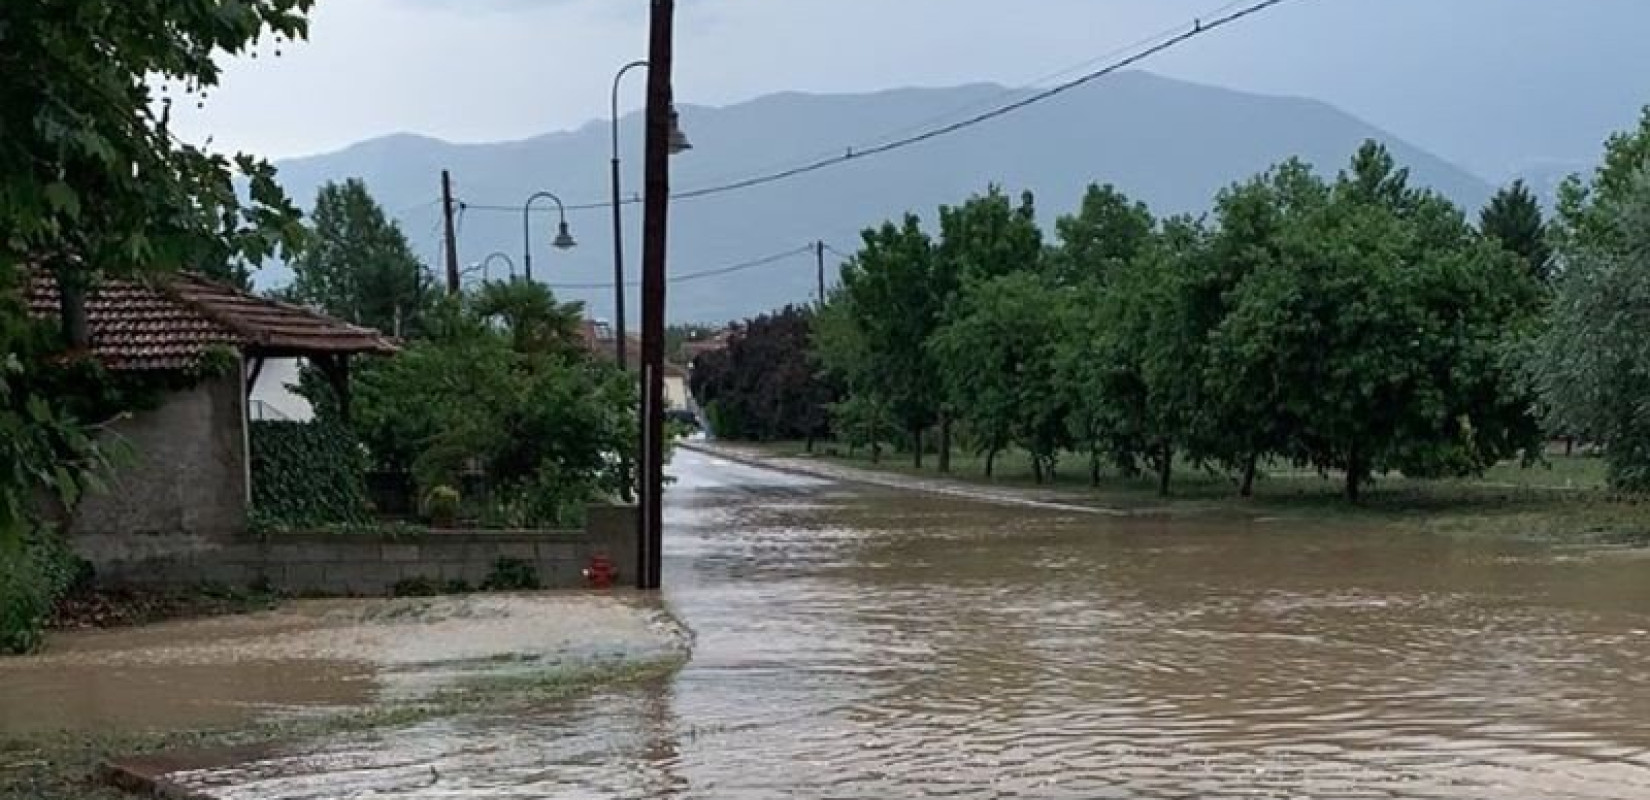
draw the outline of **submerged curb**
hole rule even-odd
[[[963,483],[927,478],[902,479],[898,476],[845,465],[832,464],[827,468],[814,467],[794,458],[761,456],[738,448],[730,448],[710,442],[677,442],[677,447],[711,457],[750,467],[821,480],[854,483],[950,497],[973,502],[1026,507],[1117,518],[1132,518],[1146,515],[1124,509],[1033,497],[983,488]]]

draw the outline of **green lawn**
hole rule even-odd
[[[1440,533],[1518,536],[1550,540],[1650,543],[1650,510],[1636,498],[1616,497],[1606,489],[1604,461],[1594,456],[1552,454],[1545,462],[1526,467],[1515,463],[1500,464],[1476,478],[1436,480],[1384,476],[1365,486],[1363,503],[1354,507],[1343,499],[1341,478],[1277,463],[1262,465],[1252,500],[1240,498],[1235,477],[1187,466],[1177,466],[1168,500],[1157,496],[1155,476],[1128,477],[1106,467],[1099,486],[1090,486],[1086,457],[1074,454],[1063,457],[1054,480],[1040,486],[1034,482],[1026,453],[1013,451],[998,455],[995,478],[984,478],[984,458],[961,452],[953,454],[950,479],[977,484],[1056,491],[1109,507],[1175,514],[1239,514],[1350,521]],[[866,451],[852,453],[837,444],[816,445],[814,458],[893,473],[939,477],[936,457],[927,454],[922,470],[916,470],[908,453],[885,454],[881,464],[873,465]],[[743,445],[772,456],[809,457],[800,441]]]

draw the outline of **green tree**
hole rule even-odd
[[[1621,240],[1622,230],[1613,216],[1616,209],[1633,193],[1638,174],[1650,160],[1650,105],[1643,110],[1637,129],[1615,133],[1606,141],[1602,161],[1588,180],[1574,174],[1560,186],[1552,233],[1560,258],[1559,267],[1573,250],[1620,250],[1625,243]]]
[[[249,154],[226,156],[177,140],[166,126],[173,86],[190,95],[218,85],[220,57],[243,52],[265,36],[304,37],[310,0],[247,0],[235,3],[93,2],[85,0],[40,0],[0,4],[0,327],[0,574],[0,641],[5,646],[32,647],[41,614],[63,582],[49,580],[34,553],[54,551],[37,505],[42,495],[55,495],[68,506],[93,482],[103,460],[91,436],[86,409],[99,406],[110,388],[95,364],[77,356],[90,341],[84,299],[102,277],[260,261],[268,255],[288,252],[302,241],[298,215],[274,181],[274,168]],[[18,299],[30,267],[52,271],[61,289],[60,324],[43,331]]]
[[[565,356],[586,353],[582,330],[585,306],[579,302],[559,302],[544,285],[520,280],[486,282],[466,296],[468,304],[476,316],[496,324],[509,334],[513,349],[522,353],[557,353]]]
[[[1062,216],[1056,222],[1056,232],[1059,244],[1052,257],[1055,272],[1063,283],[1074,285],[1091,280],[1104,280],[1113,272],[1130,263],[1151,239],[1156,223],[1150,209],[1143,203],[1131,200],[1111,185],[1089,185],[1077,214]]]
[[[1563,253],[1564,269],[1558,275],[1548,320],[1535,341],[1528,367],[1549,415],[1549,425],[1559,430],[1583,432],[1605,445],[1610,481],[1619,490],[1650,492],[1650,354],[1644,347],[1645,330],[1650,330],[1650,162],[1645,163],[1630,183],[1602,182],[1594,189],[1593,200],[1572,221],[1584,220]]]
[[[1196,220],[1176,218],[1165,221],[1131,262],[1114,271],[1092,313],[1097,317],[1092,356],[1096,361],[1089,403],[1097,404],[1098,431],[1120,469],[1133,474],[1145,463],[1157,474],[1159,494],[1168,494],[1176,451],[1195,451],[1200,430],[1204,335],[1193,316],[1192,283],[1206,262],[1207,234]]]
[[[387,217],[362,180],[353,178],[342,183],[328,182],[318,191],[311,223],[309,246],[292,264],[294,278],[287,294],[296,301],[320,307],[329,314],[358,324],[399,335],[414,331],[424,308],[433,295],[433,280],[428,270],[418,261],[399,226]]]
[[[943,394],[939,375],[925,343],[943,321],[945,308],[956,285],[955,276],[936,261],[933,244],[914,215],[907,215],[901,226],[890,222],[864,233],[862,249],[843,267],[843,289],[864,347],[860,353],[868,360],[867,371],[880,382],[877,392],[912,445],[913,461],[920,468],[923,458],[922,433],[940,420]]]
[[[1207,343],[1231,312],[1232,292],[1248,277],[1260,271],[1282,269],[1285,232],[1327,201],[1328,188],[1307,164],[1292,158],[1245,182],[1230,187],[1217,194],[1214,208],[1215,228],[1210,239],[1207,267],[1188,277],[1189,323]],[[1206,352],[1202,380],[1203,427],[1201,445],[1205,456],[1239,472],[1239,495],[1252,496],[1259,461],[1264,455],[1289,451],[1299,423],[1281,406],[1280,386],[1265,361],[1228,360],[1232,354],[1213,360]]]
[[[959,312],[955,307],[964,287],[988,282],[995,278],[1020,273],[1040,273],[1043,266],[1043,243],[1041,230],[1036,223],[1034,198],[1029,192],[1023,193],[1017,206],[995,185],[984,194],[973,196],[961,206],[940,208],[940,235],[935,254],[937,273],[945,279],[934,288],[937,293],[950,289],[951,295],[942,299],[945,310],[942,323],[956,318]],[[951,422],[970,397],[944,391],[939,418],[939,471],[949,472],[952,446]],[[941,380],[945,371],[954,368],[955,364],[939,368]]]
[[[855,448],[862,446],[869,448],[874,463],[880,463],[882,443],[890,440],[895,433],[892,414],[873,360],[868,339],[859,322],[860,314],[853,306],[853,299],[844,288],[838,288],[817,314],[810,339],[810,355],[826,379],[842,389],[843,398],[827,407],[831,431]]]
[[[1539,202],[1521,179],[1497,192],[1480,214],[1480,232],[1523,260],[1534,278],[1544,284],[1550,279],[1552,254],[1546,225]]]
[[[440,485],[457,485],[466,471],[478,465],[488,477],[500,523],[519,526],[571,524],[587,501],[623,495],[629,488],[622,455],[634,452],[638,438],[635,383],[609,362],[598,360],[581,348],[564,347],[500,322],[482,299],[472,295],[461,300],[441,300],[428,315],[426,333],[394,358],[377,362],[353,375],[354,429],[380,469],[411,471],[423,492]],[[517,282],[539,298],[530,304],[534,308],[561,308],[545,287]]]
[[[1384,469],[1425,477],[1471,474],[1534,445],[1539,439],[1529,417],[1528,401],[1504,366],[1509,332],[1529,319],[1532,293],[1526,270],[1509,253],[1476,237],[1459,211],[1433,194],[1412,189],[1382,147],[1367,144],[1333,185],[1326,203],[1291,220],[1281,236],[1281,259],[1276,267],[1252,273],[1233,292],[1231,312],[1214,333],[1212,361],[1251,376],[1271,374],[1278,410],[1295,430],[1288,455],[1306,465],[1345,471],[1347,498],[1358,501],[1364,481]]]
[[[985,455],[985,474],[992,476],[997,455],[1018,442],[1032,455],[1034,475],[1039,481],[1053,470],[1059,450],[1066,443],[1064,397],[1056,385],[1054,344],[1060,337],[1059,297],[1040,274],[1022,271],[970,282],[960,295],[949,322],[930,339],[930,347],[944,381],[950,407],[957,410],[958,420],[966,426],[980,454]]]

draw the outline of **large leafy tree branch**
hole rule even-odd
[[[84,467],[95,462],[74,393],[100,392],[96,385],[58,380],[64,368],[84,369],[57,353],[65,342],[78,348],[88,344],[83,298],[101,275],[126,275],[191,266],[227,275],[234,268],[295,247],[303,241],[296,211],[279,190],[270,164],[248,154],[224,155],[179,140],[167,127],[172,102],[200,100],[221,78],[220,58],[248,52],[267,36],[282,41],[306,36],[310,0],[35,0],[0,4],[0,346],[7,356],[0,382],[0,427],[19,448],[0,478],[0,541],[13,541],[33,527],[32,498],[44,488],[70,497],[84,481]],[[18,299],[25,266],[54,271],[63,292],[61,337],[41,337]]]

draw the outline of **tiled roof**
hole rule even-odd
[[[610,329],[591,320],[585,320],[582,326],[582,339],[586,349],[598,358],[607,361],[616,361],[616,342]],[[626,369],[639,372],[641,359],[642,345],[640,337],[626,333]],[[667,377],[687,377],[687,372],[681,366],[667,361],[663,364],[662,373]]]
[[[260,298],[193,274],[185,273],[142,281],[104,279],[86,301],[93,353],[110,369],[121,371],[174,370],[193,367],[208,350],[218,347],[238,348],[255,355],[274,356],[369,353],[388,354],[398,350],[393,341],[374,330],[351,325],[293,305]],[[31,313],[40,318],[58,319],[60,300],[55,280],[45,271],[36,271],[30,281],[28,299]]]

